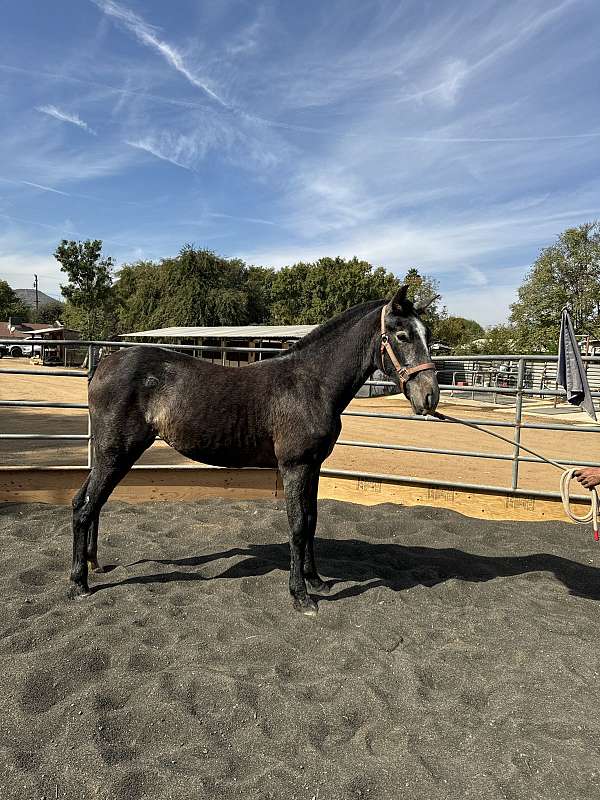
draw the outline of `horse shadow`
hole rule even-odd
[[[495,579],[538,572],[550,573],[568,589],[570,594],[592,600],[600,600],[600,569],[551,554],[541,553],[513,556],[491,556],[471,553],[457,548],[411,547],[391,543],[376,543],[351,539],[343,540],[315,539],[317,563],[321,573],[328,578],[330,594],[320,596],[320,601],[334,602],[383,587],[399,592],[418,586],[432,587],[451,579],[473,582],[484,582]],[[263,576],[276,570],[289,571],[289,547],[287,542],[267,544],[257,544],[189,557],[168,559],[142,559],[132,563],[129,567],[154,564],[177,569],[130,577],[98,585],[94,591],[100,591],[124,585],[235,579]],[[205,576],[198,568],[218,560],[231,558],[240,559],[217,575]]]

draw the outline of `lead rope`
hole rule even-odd
[[[578,468],[574,467],[565,469],[564,466],[517,442],[494,432],[487,430],[474,423],[437,412],[431,415],[426,416],[433,420],[448,421],[461,424],[489,435],[524,450],[561,471],[560,486],[560,494],[565,513],[572,521],[578,524],[587,524],[592,523],[595,542],[600,540],[599,530],[600,502],[596,487],[591,489],[591,507],[589,512],[582,516],[574,515],[570,503],[569,486]]]

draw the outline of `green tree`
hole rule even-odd
[[[111,257],[102,257],[102,244],[101,240],[72,241],[62,240],[53,255],[61,263],[61,271],[65,272],[68,278],[68,283],[60,288],[67,302],[64,314],[66,324],[79,330],[85,339],[96,339],[110,336],[116,323],[115,304],[112,286],[112,274],[113,262]]]
[[[248,267],[242,260],[222,258],[211,251],[186,245],[176,257],[164,259],[158,263],[143,261],[121,267],[114,288],[120,333],[171,326],[210,326],[257,323],[274,324],[318,324],[358,303],[391,295],[400,285],[399,279],[383,268],[374,268],[366,262],[357,259],[323,258],[313,263],[298,263],[278,271],[258,266]],[[437,284],[433,279],[418,276],[420,291],[415,297],[429,297],[437,292]]]
[[[284,267],[273,275],[271,294],[271,310],[270,321],[274,324],[318,324],[354,305],[373,299],[390,296],[401,285],[396,277],[381,267],[374,268],[367,262],[354,258],[347,260],[339,257],[333,258],[326,257],[312,263],[300,262],[292,266]]]
[[[270,298],[270,282],[273,271],[256,267],[248,268],[240,259],[225,259],[208,250],[185,245],[176,257],[163,259],[159,264],[143,261],[121,267],[114,289],[118,303],[119,325],[122,332],[170,326],[201,326],[238,325],[267,321]]]
[[[566,306],[570,309],[577,334],[597,331],[600,323],[600,222],[593,222],[565,230],[552,245],[541,252],[518,292],[518,300],[511,307],[510,319],[515,328],[515,337],[521,350],[528,351],[541,351],[556,352],[562,307]]]
[[[272,290],[275,272],[274,269],[255,266],[248,267],[246,283],[248,295],[248,306],[249,322],[259,324],[268,324],[270,317],[270,311],[273,300],[272,295]]]
[[[503,324],[499,324],[486,329],[481,339],[476,340],[476,343],[471,342],[458,348],[459,352],[466,354],[515,354],[519,352],[519,343],[516,337],[516,332],[514,326]]]
[[[28,320],[30,310],[21,300],[8,283],[4,280],[0,280],[0,320],[6,321],[11,317],[19,316],[24,320]]]
[[[453,349],[457,347],[467,345],[474,340],[484,337],[485,333],[483,327],[475,321],[461,317],[451,316],[446,316],[438,320],[435,326],[434,335],[437,341],[447,345]]]
[[[435,299],[428,308],[427,313],[428,320],[434,328],[434,334],[436,338],[439,338],[435,329],[439,321],[447,316],[446,309],[440,306],[439,286],[439,282],[435,279],[429,276],[421,275],[416,268],[410,268],[400,282],[408,286],[408,291],[407,295],[410,300],[414,302],[423,301],[435,297]]]
[[[65,310],[65,304],[56,299],[52,301],[40,306],[38,310],[30,310],[30,321],[37,323],[45,323],[52,326],[57,321],[61,321]]]
[[[175,259],[168,259],[163,262],[163,298],[169,297],[169,304],[162,303],[162,307],[168,318],[164,324],[209,326],[238,324],[243,326],[248,320],[248,295],[245,284],[246,266],[241,260],[223,258],[206,249],[197,249],[190,245],[185,245]]]
[[[160,266],[150,261],[139,261],[133,264],[123,265],[117,275],[117,280],[114,285],[114,292],[118,317],[119,333],[128,333],[160,327],[164,315],[161,306],[163,299],[162,275]]]

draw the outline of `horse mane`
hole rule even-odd
[[[387,302],[384,298],[376,300],[371,300],[354,306],[350,308],[320,325],[295,343],[287,352],[293,352],[301,350],[311,345],[325,335],[334,332],[340,328],[359,319],[371,311]]]

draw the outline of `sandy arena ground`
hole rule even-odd
[[[510,485],[512,465],[510,461],[502,462],[479,458],[467,458],[342,446],[338,446],[324,466],[342,469],[506,486]],[[396,444],[510,454],[512,447],[465,427],[421,422],[344,417],[341,439],[380,442]],[[0,375],[0,398],[40,400],[87,403],[87,381],[78,378]],[[0,408],[0,431],[16,433],[87,433],[87,412],[69,410]],[[0,464],[40,464],[45,465],[86,464],[87,444],[50,441],[6,441],[0,441]],[[523,430],[522,443],[555,459],[600,461],[600,435],[576,432],[567,436],[561,431]],[[443,397],[439,409],[453,416],[511,421],[515,411]],[[520,487],[556,491],[558,483],[557,471],[549,465],[524,464],[520,466]],[[409,405],[402,396],[353,400],[350,409],[389,413],[409,413]],[[157,443],[141,457],[140,464],[163,464],[186,463],[186,459],[161,442]],[[34,369],[24,360],[5,359],[0,365]],[[526,420],[546,423],[551,421],[549,417],[531,417]],[[509,437],[513,435],[512,428],[495,430]],[[585,414],[580,414],[581,423],[589,422]],[[567,421],[561,416],[554,419],[562,423]]]
[[[85,601],[66,600],[71,518],[65,506],[1,505],[0,615],[0,796],[4,800],[189,800],[241,798],[267,800],[466,800],[594,800],[600,796],[600,683],[600,551],[587,532],[564,523],[483,522],[440,509],[385,505],[366,507],[331,501],[320,502],[318,557],[322,573],[333,582],[330,595],[320,600],[318,618],[309,618],[292,611],[287,593],[287,528],[283,501],[235,502],[212,500],[190,504],[108,505],[101,520],[100,556],[111,571],[93,578],[94,593]]]

